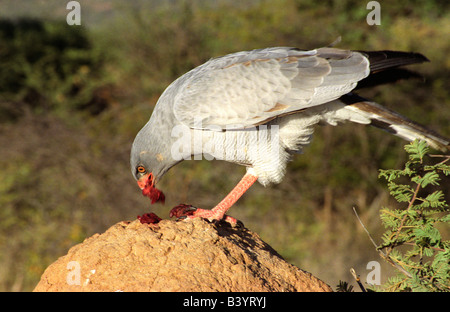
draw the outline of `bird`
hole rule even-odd
[[[337,125],[346,122],[375,126],[408,141],[423,140],[430,146],[441,151],[449,151],[450,140],[423,126],[375,102],[360,96],[356,93],[358,87],[381,84],[384,77],[393,77],[392,71],[406,65],[430,61],[421,53],[386,50],[370,51],[341,49],[329,46],[310,50],[303,50],[293,47],[274,47],[237,52],[211,59],[181,76],[169,85],[159,98],[148,121],[137,134],[131,147],[131,171],[144,196],[148,197],[152,204],[165,201],[165,194],[155,186],[171,168],[186,159],[219,159],[246,167],[246,171],[243,177],[224,199],[211,209],[204,209],[186,204],[175,206],[170,212],[170,217],[181,219],[203,218],[213,222],[223,220],[236,225],[237,220],[226,213],[230,207],[257,181],[264,186],[281,182],[285,174],[287,165],[294,155],[302,153],[304,147],[310,144],[316,125]],[[157,223],[160,219],[153,212],[138,218],[144,223]]]

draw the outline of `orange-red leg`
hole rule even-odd
[[[249,189],[258,178],[258,177],[247,172],[237,185],[233,189],[228,195],[211,210],[202,209],[198,208],[198,209],[188,205],[183,205],[183,204],[173,208],[171,211],[171,216],[177,216],[175,217],[185,216],[188,218],[194,218],[199,217],[211,220],[220,220],[225,218],[225,221],[232,223],[237,223],[236,219],[229,216],[225,215],[229,208]]]

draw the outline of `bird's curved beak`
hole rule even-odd
[[[137,182],[138,186],[142,189],[142,194],[150,199],[152,204],[159,202],[164,203],[165,201],[165,196],[162,191],[161,191],[153,186],[156,182],[154,178],[152,173],[148,173],[148,174],[142,176]]]
[[[137,179],[137,183],[140,189],[143,190],[145,187],[147,183],[148,182],[152,183],[154,181],[149,181],[150,173],[148,173],[144,175],[138,180]]]

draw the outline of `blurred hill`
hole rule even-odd
[[[358,92],[450,137],[449,73],[450,65],[450,11],[446,1],[398,1],[381,4],[381,26],[370,26],[366,24],[367,1],[311,1],[307,0],[237,1],[80,1],[82,26],[67,26],[65,1],[0,1],[0,193],[0,291],[20,291],[33,289],[45,268],[75,244],[97,232],[103,232],[113,224],[123,220],[132,220],[150,209],[149,203],[140,193],[130,173],[129,152],[134,137],[150,116],[152,108],[162,91],[177,77],[213,57],[236,51],[273,46],[292,46],[309,49],[327,45],[342,35],[341,48],[375,50],[387,49],[421,52],[432,62],[410,67],[423,77]],[[382,206],[391,205],[385,185],[377,179],[378,168],[397,168],[405,159],[404,142],[379,130],[354,125],[318,128],[311,146],[291,163],[284,182],[266,189],[256,184],[229,212],[272,246],[288,261],[314,274],[330,285],[337,285],[340,279],[350,281],[349,268],[353,267],[364,277],[367,263],[373,259],[382,263],[382,278],[389,276],[390,267],[384,266],[353,215],[352,207],[357,205],[361,217],[374,237],[381,231],[378,211]],[[165,219],[171,207],[183,202],[206,208],[213,207],[234,185],[244,172],[244,168],[217,161],[186,161],[170,171],[159,184],[166,195],[166,205],[150,208]],[[449,181],[443,184],[450,189]]]

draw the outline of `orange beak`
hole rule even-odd
[[[138,186],[142,189],[142,194],[150,199],[152,204],[157,203],[155,202],[160,202],[164,203],[165,199],[165,195],[161,191],[154,187],[154,183],[155,181],[152,173],[148,173],[141,177],[137,182]]]
[[[151,173],[148,173],[144,175],[137,181],[138,186],[142,191],[145,187],[148,181],[150,174]],[[152,182],[153,181],[149,182],[152,183]]]

